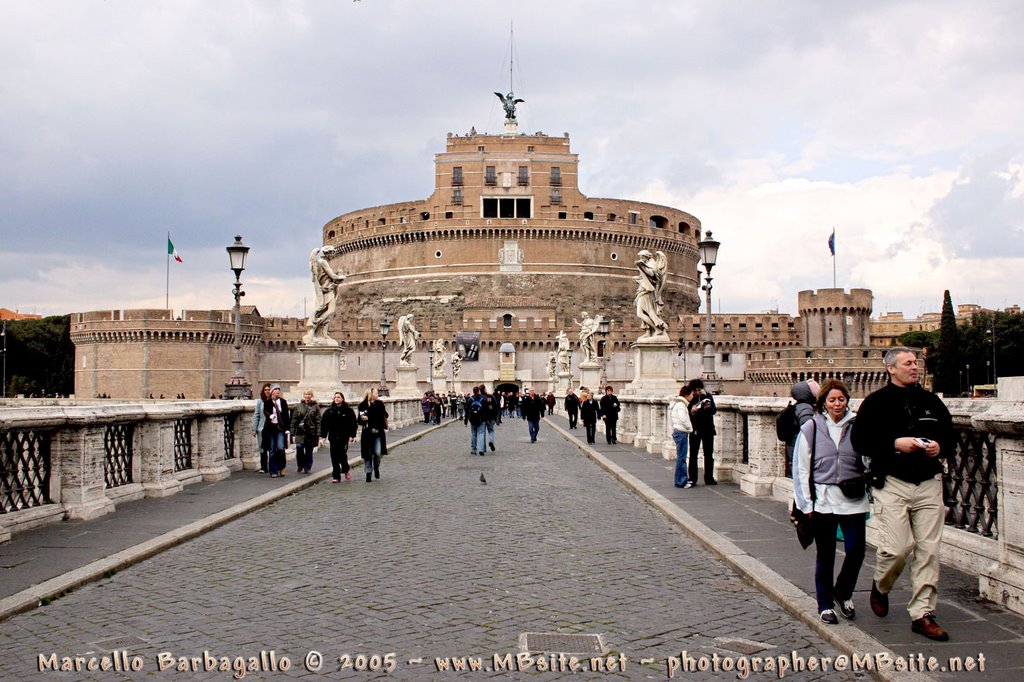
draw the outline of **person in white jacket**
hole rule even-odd
[[[693,488],[693,483],[688,480],[687,467],[687,458],[689,435],[693,430],[689,414],[688,404],[693,392],[687,383],[680,391],[678,396],[673,398],[670,407],[670,416],[672,427],[672,437],[676,444],[677,456],[674,479],[674,485],[678,488]]]

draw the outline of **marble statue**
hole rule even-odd
[[[667,337],[667,324],[660,316],[661,309],[664,304],[662,294],[667,274],[667,258],[663,252],[659,251],[654,254],[642,249],[638,254],[635,264],[640,273],[634,279],[638,286],[635,296],[636,313],[646,333],[639,338]]]
[[[420,335],[412,323],[413,314],[407,314],[400,317],[398,321],[399,333],[399,340],[402,351],[399,364],[405,366],[412,365],[411,360],[412,354],[415,350],[417,341]]]
[[[581,315],[582,320],[573,322],[580,327],[579,334],[579,342],[581,350],[584,355],[583,361],[589,363],[593,363],[597,362],[597,336],[600,325],[604,318],[599,314],[596,318],[591,318],[585,310]]]
[[[443,374],[444,370],[445,359],[446,343],[444,339],[439,338],[435,340],[432,347],[433,351],[433,357],[432,364],[435,374]]]
[[[509,92],[506,96],[499,92],[494,93],[501,101],[506,114],[506,120],[511,121],[516,121],[516,104],[526,102],[522,99],[515,98],[512,92]]]
[[[335,311],[339,285],[346,279],[345,275],[335,273],[328,260],[336,250],[334,246],[322,246],[312,250],[309,257],[310,270],[315,292],[315,309],[306,324],[308,331],[303,340],[304,345],[338,345],[328,334],[328,327]]]
[[[451,353],[451,363],[453,375],[453,380],[457,381],[459,375],[461,371],[462,360],[462,356],[457,353]]]
[[[570,374],[570,359],[569,355],[570,349],[570,343],[563,329],[556,337],[557,343],[557,354],[558,370],[559,374]]]

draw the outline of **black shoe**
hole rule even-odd
[[[490,449],[492,452],[495,451],[495,447],[493,442],[492,441],[489,445]]]
[[[912,631],[916,633],[921,634],[930,639],[937,641],[949,641],[949,634],[935,622],[934,614],[928,612],[922,618],[912,621],[911,626]]]
[[[873,580],[869,598],[869,604],[874,614],[879,617],[887,617],[889,609],[889,603],[888,594],[884,594],[879,591]]]
[[[366,481],[367,483],[372,482],[372,475],[369,473],[367,473],[366,476]]]
[[[380,472],[378,467],[374,467],[374,477],[377,479],[381,478],[380,477]]]
[[[847,620],[855,620],[856,614],[854,604],[852,598],[848,599],[842,599],[838,600],[837,608],[840,615]]]
[[[717,480],[713,479],[709,480],[705,480],[705,485],[711,486],[718,485],[718,484]]]
[[[838,619],[833,609],[826,609],[819,612],[820,619],[823,623],[830,624],[838,624]]]

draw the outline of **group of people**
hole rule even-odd
[[[617,427],[618,417],[621,410],[618,398],[614,393],[613,387],[609,385],[604,387],[604,393],[599,399],[595,397],[594,393],[585,386],[581,386],[579,396],[570,388],[564,400],[564,408],[567,414],[569,422],[569,429],[577,429],[581,417],[586,433],[587,443],[592,444],[596,442],[596,429],[598,421],[602,421],[605,426],[605,436],[608,444],[617,444]]]
[[[866,522],[870,510],[876,515],[879,534],[869,605],[875,616],[886,617],[889,610],[889,592],[909,562],[912,592],[908,607],[912,631],[933,640],[946,641],[950,636],[935,620],[940,549],[945,510],[942,494],[942,460],[952,455],[956,444],[950,414],[940,398],[920,386],[917,356],[910,348],[896,347],[887,350],[884,360],[889,382],[863,400],[856,414],[850,409],[850,391],[842,381],[830,380],[819,386],[812,381],[797,383],[790,392],[797,402],[794,417],[800,430],[790,444],[795,506],[811,520],[816,550],[815,587],[819,620],[831,624],[838,623],[837,613],[850,621],[856,617],[853,594],[866,552]],[[838,576],[834,577],[837,530],[841,532],[845,555]]]
[[[693,379],[684,385],[673,399],[670,408],[670,417],[677,456],[674,477],[674,487],[688,489],[697,486],[699,453],[703,448],[703,477],[705,485],[718,485],[714,475],[714,437],[716,433],[714,422],[714,415],[717,411],[712,393],[706,390],[702,379]]]
[[[342,392],[335,392],[331,404],[322,411],[312,392],[307,390],[299,404],[291,408],[282,396],[280,384],[264,384],[257,399],[252,420],[252,432],[259,442],[260,452],[260,472],[275,478],[286,476],[286,450],[290,440],[295,446],[296,473],[309,474],[313,465],[313,454],[322,439],[329,441],[332,468],[332,483],[339,483],[342,479],[351,480],[351,469],[348,459],[348,447],[359,437],[361,454],[367,483],[380,478],[381,456],[387,454],[386,435],[389,415],[375,388],[366,391],[363,399],[354,410],[348,405]]]

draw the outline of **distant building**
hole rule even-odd
[[[42,315],[20,313],[20,312],[11,310],[6,308],[0,308],[0,320],[24,320],[41,319]]]

